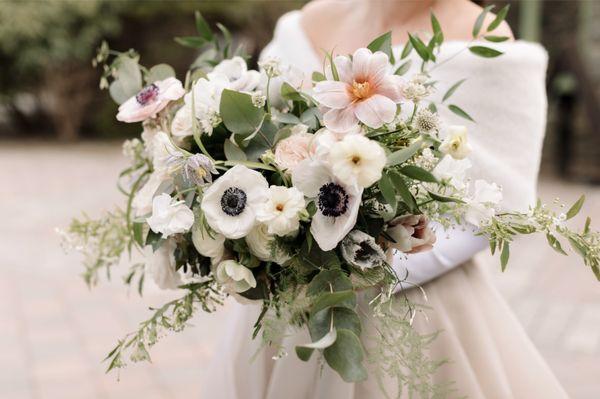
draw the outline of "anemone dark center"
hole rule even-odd
[[[244,211],[246,205],[247,199],[246,193],[242,190],[236,187],[231,187],[224,191],[220,201],[223,212],[230,216],[236,216],[240,214]]]
[[[319,191],[318,198],[318,206],[323,215],[330,217],[337,217],[342,215],[347,211],[349,197],[343,187],[334,183],[329,183],[322,186]]]
[[[368,261],[373,255],[375,251],[372,247],[367,241],[364,241],[359,244],[359,248],[356,250],[355,255],[357,261],[361,262]]]
[[[159,91],[159,87],[153,83],[143,88],[136,96],[136,99],[139,104],[143,106],[153,101],[157,98]]]

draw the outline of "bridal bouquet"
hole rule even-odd
[[[488,238],[492,252],[499,252],[502,268],[508,263],[510,243],[516,235],[545,234],[551,247],[564,254],[561,242],[567,241],[600,279],[600,236],[587,225],[578,233],[563,223],[581,209],[583,198],[562,214],[540,204],[523,213],[501,209],[502,189],[493,182],[466,179],[470,149],[467,127],[445,125],[436,111],[443,106],[465,119],[472,119],[466,111],[448,101],[463,81],[453,84],[439,104],[430,99],[436,84],[427,73],[444,39],[436,19],[432,16],[433,35],[428,42],[412,35],[400,55],[392,53],[390,32],[350,55],[327,55],[323,70],[307,76],[275,59],[263,59],[257,71],[249,69],[241,50],[233,50],[228,30],[219,25],[222,35],[215,35],[198,13],[197,36],[176,39],[200,53],[181,82],[168,64],[144,68],[135,52],[116,53],[103,43],[94,62],[104,68],[101,84],[119,104],[118,121],[142,124],[141,139],[126,140],[123,151],[132,164],[120,174],[119,188],[126,196],[125,205],[97,220],[87,218],[75,219],[65,233],[65,241],[85,253],[86,282],[96,284],[99,272],[117,265],[124,254],[140,250],[144,262],[131,264],[124,282],[137,285],[141,293],[144,281],[149,277],[162,289],[182,289],[182,297],[160,306],[136,331],[124,337],[108,355],[109,369],[124,367],[126,360],[149,360],[148,350],[166,330],[181,331],[198,308],[211,312],[229,295],[242,302],[261,301],[263,310],[255,325],[254,338],[260,334],[265,344],[274,345],[291,329],[308,329],[311,341],[294,349],[298,357],[307,361],[315,351],[348,382],[368,378],[364,362],[369,354],[361,340],[361,320],[357,312],[357,296],[369,294],[369,306],[387,328],[379,328],[379,345],[397,353],[380,362],[424,362],[405,346],[420,347],[428,338],[411,334],[411,319],[418,308],[407,302],[405,315],[394,311],[391,302],[408,300],[395,292],[409,287],[410,276],[396,274],[391,258],[432,249],[437,239],[431,222],[449,228],[475,225],[477,233]],[[477,56],[494,57],[503,54],[488,46],[472,45],[467,49]],[[422,61],[421,72],[407,77],[409,54],[415,51]],[[474,35],[495,30],[506,13],[486,27],[478,26]],[[390,364],[381,368],[402,378],[407,368]],[[486,34],[491,43],[506,39]],[[285,348],[279,348],[279,356],[285,356]]]

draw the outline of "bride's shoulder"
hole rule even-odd
[[[472,36],[472,29],[477,19],[483,11],[482,7],[469,0],[459,0],[461,1],[441,2],[439,10],[435,11],[436,15],[440,21],[446,37],[451,40],[470,40]],[[514,39],[513,33],[507,21],[503,21],[492,33],[497,36],[505,36]],[[497,16],[491,11],[486,14],[483,26],[489,25]]]

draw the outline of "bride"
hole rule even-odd
[[[464,50],[471,39],[471,29],[482,8],[466,0],[320,0],[311,2],[300,11],[294,11],[280,17],[272,41],[263,52],[261,58],[276,57],[308,74],[322,69],[324,51],[334,49],[337,54],[350,54],[384,32],[391,31],[396,51],[400,52],[409,32],[425,35],[430,33],[430,10],[436,15],[441,24],[446,40],[438,57],[442,64],[432,71],[433,79],[451,84],[465,77],[469,77],[452,99],[462,105],[478,123],[469,125],[473,166],[467,171],[471,179],[483,178],[503,185],[504,205],[508,208],[524,210],[535,201],[535,190],[546,114],[545,79],[547,55],[540,45],[519,41],[511,41],[494,46],[506,54],[492,61],[474,56]],[[421,334],[440,332],[428,348],[428,357],[445,362],[432,376],[432,384],[451,383],[452,397],[552,399],[567,396],[481,267],[470,259],[485,247],[486,241],[474,235],[470,226],[448,231],[437,228],[438,240],[432,251],[407,256],[394,255],[392,262],[395,269],[413,285],[420,285],[426,294],[429,311],[416,317],[413,326]],[[261,340],[249,341],[260,306],[232,304],[231,319],[203,384],[204,398],[235,399],[304,399],[347,398],[368,399],[384,397],[383,390],[373,378],[354,384],[346,383],[331,369],[321,367],[315,356],[306,364],[292,355],[273,361],[275,353],[267,348],[255,355]],[[286,338],[282,345],[292,350],[295,345],[310,342],[308,336],[296,333]],[[383,381],[383,389],[395,396],[409,397],[407,392],[399,392],[392,381]],[[420,290],[413,288],[404,292],[415,304],[424,301]],[[494,35],[513,37],[510,28],[505,23],[494,30]],[[445,119],[458,124],[465,123],[450,112],[439,110]],[[438,87],[439,93],[445,93],[448,87]],[[416,72],[418,65],[415,58],[412,69]],[[495,17],[489,13],[486,25]],[[368,319],[363,324],[369,329]]]

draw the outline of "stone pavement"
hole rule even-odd
[[[197,398],[199,389],[199,380],[213,352],[225,313],[198,316],[194,320],[194,327],[164,339],[152,350],[153,364],[136,364],[117,374],[104,374],[105,365],[99,363],[120,336],[135,329],[137,322],[148,316],[147,307],[158,304],[177,294],[161,292],[148,284],[146,296],[141,300],[135,291],[127,294],[120,283],[120,274],[114,273],[112,283],[102,283],[90,292],[79,276],[81,268],[77,254],[65,256],[53,228],[66,225],[70,217],[85,211],[92,215],[121,200],[114,184],[116,175],[125,163],[118,145],[93,143],[70,145],[21,143],[0,143],[0,203],[4,220],[0,226],[0,398],[4,399]],[[573,257],[564,258],[550,250],[542,239],[514,246],[508,273],[495,273],[498,285],[532,338],[572,397],[576,399],[598,399],[600,393],[600,284],[593,281],[591,272]],[[581,192],[586,192],[588,199],[584,212],[596,216],[596,227],[600,227],[600,189],[543,179],[540,195],[549,203],[552,199],[547,193],[558,195],[569,204]],[[498,259],[489,259],[491,269],[499,270]]]

